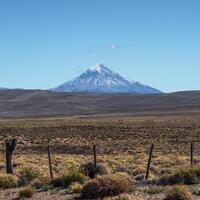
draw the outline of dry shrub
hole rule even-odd
[[[13,188],[18,186],[18,181],[19,181],[18,177],[14,175],[4,174],[0,174],[0,188],[6,189],[7,188]]]
[[[164,176],[159,179],[158,184],[165,185],[183,184],[194,184],[198,183],[200,176],[200,168],[183,168],[178,170],[173,174]]]
[[[70,194],[80,193],[82,190],[82,186],[83,188],[82,184],[76,182],[71,184],[70,184],[68,188],[67,189],[67,193]]]
[[[35,192],[34,192],[33,188],[29,187],[25,187],[25,188],[20,189],[19,193],[19,197],[22,198],[32,198]]]
[[[38,177],[39,177],[39,173],[34,169],[31,167],[23,167],[25,168],[21,168],[19,171],[19,175],[20,181],[19,180],[20,185],[25,185],[31,183],[31,181],[32,181]]]
[[[130,166],[125,167],[123,166],[117,166],[116,169],[115,167],[113,171],[114,173],[118,172],[122,172],[127,173],[132,176],[136,176],[144,174],[146,172],[146,168],[144,166],[138,165],[140,166],[136,166],[133,168]]]
[[[32,180],[31,186],[37,190],[41,190],[45,191],[49,190],[52,186],[50,184],[49,179],[43,177],[43,178],[38,179],[40,178],[38,178],[33,181]]]
[[[165,200],[191,200],[192,198],[191,194],[187,187],[185,186],[177,185],[172,187],[167,191],[166,196],[164,199]]]
[[[86,198],[90,199],[95,198],[102,198],[108,196],[114,196],[118,195],[122,193],[128,192],[131,188],[132,183],[127,174],[119,173],[118,173],[111,175],[107,175],[101,176],[96,179],[92,180],[88,182],[83,186],[82,193],[82,198]]]
[[[79,172],[73,172],[71,173],[70,173],[66,175],[64,175],[60,177],[53,179],[51,182],[54,187],[67,187],[71,184],[75,182],[81,183],[81,184],[85,183],[88,179],[85,175]]]
[[[80,166],[80,170],[79,168],[80,172],[81,172],[87,176],[91,177],[89,178],[94,178],[96,174],[97,175],[105,175],[107,174],[107,170],[105,166],[101,164],[97,164],[95,169],[94,164],[93,162],[89,162],[87,163],[86,163]]]
[[[143,174],[146,172],[146,168],[143,166],[137,166],[136,168],[132,170],[132,175],[135,176]]]

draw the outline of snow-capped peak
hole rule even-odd
[[[76,78],[69,81],[61,85],[54,89],[52,90],[59,92],[93,92],[114,93],[140,93],[144,94],[149,93],[159,93],[160,91],[156,89],[144,85],[139,83],[139,82],[130,81],[126,79],[119,74],[111,70],[107,67],[100,63],[98,63],[90,68],[86,71]]]
[[[104,69],[105,67],[103,64],[99,63],[95,65],[90,68],[89,71],[101,73],[103,71],[103,67]]]
[[[86,72],[89,72],[96,73],[103,76],[104,75],[114,76],[119,75],[104,65],[100,63],[97,64],[89,68]]]

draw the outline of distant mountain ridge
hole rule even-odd
[[[52,91],[59,92],[84,92],[105,93],[132,93],[145,94],[162,93],[159,90],[146,85],[144,85],[138,82],[128,80],[117,73],[111,70],[107,67],[102,64],[98,64],[94,66],[93,66],[76,78],[68,81],[65,83],[55,88],[51,89]]]
[[[8,88],[0,87],[0,90],[10,90]]]
[[[154,115],[158,116],[167,115],[185,115],[192,116],[196,115],[200,116],[200,91],[192,91],[172,93],[150,94],[146,94],[144,95],[132,93],[126,94],[111,94],[89,93],[68,93],[56,92],[41,90],[16,90],[0,90],[0,119],[7,118],[42,117],[51,117],[74,116],[83,116],[119,114],[135,116],[148,116],[152,117]]]

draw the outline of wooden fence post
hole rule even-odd
[[[53,178],[53,174],[52,170],[51,157],[49,144],[47,147],[48,154],[49,168],[51,181]]]
[[[193,167],[193,144],[192,142],[190,147],[191,159],[191,167]]]
[[[17,141],[18,140],[14,139],[10,141],[6,141],[5,143],[6,149],[6,173],[12,174],[13,172],[12,159],[12,155],[16,146],[17,142]]]
[[[145,179],[147,180],[149,176],[149,173],[151,161],[153,153],[154,145],[152,144],[150,149],[148,162],[147,166],[146,175]]]
[[[96,171],[97,164],[96,157],[97,159],[96,152],[96,145],[93,145],[93,149],[94,161],[94,167]]]

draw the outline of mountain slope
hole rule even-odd
[[[67,82],[51,90],[58,92],[86,92],[107,93],[136,93],[145,94],[156,93],[160,93],[160,91],[156,89],[142,84],[138,82],[130,81],[126,79],[117,73],[114,72],[102,64],[97,64],[89,69],[78,77]]]

